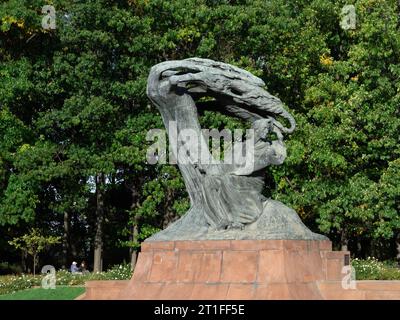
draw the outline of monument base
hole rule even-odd
[[[185,300],[191,299],[198,300],[228,299],[232,300],[309,299],[400,299],[400,281],[362,281],[356,283],[356,289],[342,285],[342,279],[346,276],[343,267],[350,264],[350,253],[342,251],[332,251],[331,241],[301,240],[207,240],[205,241],[172,241],[168,242],[154,241],[144,242],[132,279],[128,281],[88,281],[85,295],[78,298],[87,300],[96,299],[144,300],[142,299]]]

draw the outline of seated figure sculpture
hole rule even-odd
[[[277,201],[263,197],[262,192],[264,185],[264,168],[270,165],[281,165],[286,157],[286,149],[283,141],[284,135],[293,132],[295,125],[293,117],[285,110],[281,101],[267,92],[261,79],[242,69],[223,63],[207,59],[191,58],[178,61],[168,61],[155,65],[150,72],[147,88],[147,95],[161,113],[164,124],[168,130],[171,123],[176,124],[178,133],[183,130],[191,129],[200,137],[196,143],[178,145],[177,139],[170,139],[173,151],[183,147],[189,150],[208,150],[208,142],[202,133],[198,118],[198,109],[217,111],[250,122],[252,130],[250,136],[246,136],[246,142],[236,143],[231,147],[233,156],[243,152],[250,155],[245,164],[229,163],[214,163],[198,161],[180,161],[182,157],[190,157],[190,151],[175,156],[190,198],[191,206],[187,213],[178,220],[145,241],[243,239],[286,239],[327,240],[326,237],[312,232],[305,226],[294,210]],[[283,125],[277,118],[284,118],[289,124],[289,128]],[[212,97],[212,100],[201,101],[201,97]],[[271,134],[277,137],[271,140]]]

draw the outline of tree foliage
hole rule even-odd
[[[163,127],[160,117],[145,95],[146,79],[151,66],[161,61],[196,56],[224,61],[246,69],[264,79],[268,91],[280,98],[295,116],[299,128],[288,140],[288,159],[282,166],[269,168],[266,182],[268,194],[294,208],[313,230],[327,234],[337,244],[347,244],[359,256],[386,242],[388,255],[400,230],[399,209],[400,180],[399,117],[400,35],[398,2],[394,0],[329,1],[325,0],[268,1],[188,0],[95,0],[87,1],[53,0],[57,21],[56,30],[45,30],[41,26],[43,0],[8,0],[0,4],[0,231],[8,239],[24,234],[33,226],[56,232],[64,240],[54,250],[63,252],[65,262],[73,257],[88,258],[101,238],[100,248],[108,265],[126,256],[125,246],[137,251],[143,239],[175,220],[188,209],[189,202],[177,167],[166,165],[149,165],[145,159],[148,142],[145,138],[148,129]],[[211,128],[236,127],[240,123],[214,112],[201,113],[201,126]],[[355,4],[357,19],[356,30],[340,29],[341,9],[345,4]],[[12,248],[4,244],[0,250],[12,255]]]
[[[35,275],[36,266],[39,254],[45,249],[51,245],[56,244],[60,242],[60,237],[54,236],[44,236],[40,230],[33,228],[28,234],[24,234],[23,236],[15,238],[11,241],[9,241],[9,244],[16,248],[25,252],[33,257],[33,274]]]

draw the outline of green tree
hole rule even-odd
[[[145,157],[148,142],[145,138],[148,129],[163,127],[158,111],[151,106],[145,94],[146,79],[151,66],[161,61],[196,56],[224,61],[245,68],[263,79],[271,93],[281,98],[298,121],[298,130],[287,139],[288,159],[282,166],[268,168],[267,193],[293,207],[314,231],[324,232],[338,245],[347,245],[358,254],[375,251],[382,244],[391,244],[399,231],[399,139],[399,60],[399,9],[397,1],[369,0],[346,1],[312,0],[284,1],[134,0],[51,1],[56,8],[57,30],[41,29],[41,7],[45,4],[39,0],[8,0],[0,5],[0,223],[8,239],[15,237],[15,230],[27,230],[30,225],[61,234],[64,265],[73,256],[93,255],[96,270],[101,270],[104,253],[119,250],[117,246],[129,247],[133,264],[142,240],[179,217],[190,205],[177,167],[147,164]],[[215,112],[204,113],[200,110],[202,126],[212,128],[234,127],[242,125]],[[344,31],[339,26],[341,7],[352,3],[356,5],[357,29]],[[2,251],[13,252],[7,245]]]
[[[400,229],[398,189],[394,188],[392,181],[398,181],[399,137],[400,122],[398,115],[399,50],[398,9],[396,1],[361,1],[355,1],[357,17],[357,29],[345,31],[338,28],[340,18],[339,14],[343,1],[331,6],[323,1],[315,1],[312,5],[318,4],[318,8],[323,4],[334,19],[333,24],[323,26],[326,36],[326,54],[321,51],[319,73],[309,76],[297,118],[299,123],[298,130],[289,143],[290,156],[283,168],[274,168],[273,173],[277,186],[275,196],[293,205],[307,221],[317,221],[321,231],[328,233],[333,240],[345,247],[349,244],[356,252],[366,240],[373,254],[381,255],[388,250],[374,250],[374,246],[385,240],[394,239]],[[314,20],[322,14],[319,9],[308,17]]]
[[[26,234],[20,237],[15,238],[8,243],[13,246],[17,249],[21,250],[32,256],[33,260],[33,275],[35,276],[36,272],[36,268],[38,261],[40,253],[50,246],[54,244],[59,243],[61,237],[51,236],[46,236],[42,235],[41,231],[35,228],[32,228],[29,234]]]

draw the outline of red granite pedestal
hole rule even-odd
[[[315,281],[329,277],[328,273],[339,273],[344,260],[344,253],[340,252],[337,256],[336,270],[333,266],[328,271],[326,254],[331,253],[331,242],[322,241],[254,240],[248,240],[228,241],[202,241],[152,242],[144,244],[137,269],[130,283],[119,295],[119,299],[275,299],[288,299],[299,298],[322,299]]]
[[[128,281],[89,281],[86,286],[86,294],[79,299],[132,299],[136,300],[147,299],[183,300],[190,299],[203,300],[224,299],[241,300],[260,299],[264,300],[273,299],[378,299],[383,298],[400,299],[400,281],[369,281],[357,282],[357,289],[346,289],[342,288],[343,266],[350,264],[350,252],[332,251],[331,241],[283,240],[216,240],[214,241],[194,241],[146,242],[142,244],[142,249],[132,279]]]

